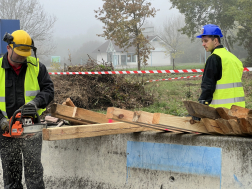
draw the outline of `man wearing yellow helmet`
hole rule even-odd
[[[41,115],[45,108],[54,99],[54,87],[46,68],[44,64],[40,63],[38,59],[31,56],[32,49],[36,58],[36,48],[32,39],[28,33],[22,30],[18,30],[10,34],[6,33],[3,39],[7,44],[7,52],[0,60],[0,142],[0,152],[2,163],[4,186],[5,189],[23,188],[21,181],[22,181],[22,162],[24,162],[24,170],[27,189],[45,189],[43,178],[43,168],[41,162],[42,134],[37,134],[36,136],[24,139],[22,138],[11,138],[3,136],[4,131],[8,129],[9,125],[8,120],[14,113],[18,109],[25,104],[33,105],[37,110],[38,114]]]
[[[231,108],[232,105],[236,105],[238,106],[245,107],[245,102],[244,91],[242,86],[242,82],[243,66],[242,62],[234,55],[221,45],[221,41],[220,38],[223,37],[221,30],[217,25],[210,24],[203,26],[201,34],[197,38],[202,38],[202,45],[207,52],[211,52],[211,54],[208,58],[205,65],[204,72],[201,85],[202,92],[199,98],[199,102],[210,106],[215,108],[220,107]],[[193,117],[193,119],[199,119],[194,117]]]

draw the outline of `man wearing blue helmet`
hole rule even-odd
[[[243,65],[241,61],[234,55],[224,48],[220,40],[223,36],[220,28],[217,25],[209,24],[202,27],[201,35],[196,37],[202,39],[202,45],[207,52],[211,52],[211,54],[208,58],[205,65],[204,72],[201,85],[202,92],[199,98],[200,103],[209,105],[214,108],[221,107],[229,108],[230,109],[232,105],[237,105],[245,108],[245,101],[244,92],[241,80],[243,72]]]

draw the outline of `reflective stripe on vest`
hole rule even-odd
[[[39,90],[35,91],[26,91],[26,96],[35,96],[41,91]]]
[[[34,99],[39,92],[40,92],[40,88],[38,83],[38,79],[37,79],[39,72],[39,60],[37,60],[37,67],[30,64],[27,64],[27,68],[25,78],[24,88],[25,94],[24,99],[25,97],[25,103],[27,103]],[[2,59],[4,58],[0,58],[0,84],[1,88],[0,93],[0,109],[3,113],[6,118],[7,116],[6,110],[5,95],[5,69],[2,68]],[[30,62],[31,62],[35,65],[36,65],[36,59],[33,57],[27,57],[27,61]],[[40,109],[37,111],[39,115],[40,115],[47,109]]]
[[[245,97],[235,97],[237,98],[224,99],[216,100],[212,100],[211,104],[217,105],[218,104],[226,104],[240,102],[245,101]]]
[[[242,87],[242,83],[240,82],[236,83],[232,83],[224,84],[220,84],[216,85],[216,89],[225,89],[229,88]]]
[[[244,91],[243,89],[241,80],[243,72],[243,67],[242,63],[236,56],[229,52],[224,48],[216,48],[212,54],[216,54],[217,55],[221,58],[222,68],[222,77],[221,79],[217,81],[216,86],[215,92],[214,92],[212,101],[210,105],[210,106],[215,108],[220,107],[231,108],[232,105],[236,105],[238,106],[245,107],[245,98]]]
[[[0,97],[0,103],[4,103],[5,105],[5,97]],[[4,116],[7,117],[7,115],[6,111],[2,110],[1,110]]]

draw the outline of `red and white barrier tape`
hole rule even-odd
[[[192,76],[182,77],[178,77],[165,79],[153,80],[146,81],[146,82],[150,82],[161,81],[166,81],[180,79],[194,78],[198,77],[202,77],[204,75],[195,75],[197,76]]]
[[[143,70],[139,71],[112,71],[90,72],[51,72],[48,74],[55,75],[76,75],[93,74],[139,74],[156,73],[193,73],[202,72],[205,70],[203,69],[190,69],[186,70],[151,70],[147,71]]]
[[[89,72],[49,72],[50,75],[77,75],[98,74],[139,74],[156,73],[195,73],[204,72],[204,69],[189,69],[185,70],[151,70],[147,71],[143,70],[139,71],[113,71]],[[250,68],[244,68],[244,72],[252,71],[252,67],[248,67]]]

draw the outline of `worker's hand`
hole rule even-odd
[[[9,120],[7,118],[3,117],[0,121],[0,126],[3,131],[9,131]]]
[[[201,118],[194,116],[192,116],[192,119],[198,121],[202,120],[201,119]]]
[[[33,105],[36,109],[37,112],[37,105],[35,101],[31,101],[26,104],[28,105]]]
[[[204,100],[201,100],[197,101],[201,104],[208,105],[210,104],[206,101]]]

